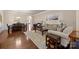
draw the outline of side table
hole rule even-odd
[[[46,45],[48,49],[55,48],[57,48],[60,43],[60,37],[52,34],[51,33],[47,33],[46,38]]]
[[[73,42],[77,42],[75,41],[79,40],[79,31],[72,31],[72,34],[71,32],[69,36],[71,40],[71,44],[70,48],[74,48]]]

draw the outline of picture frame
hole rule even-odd
[[[58,20],[58,16],[51,16],[53,15],[49,16],[48,15],[47,20]]]

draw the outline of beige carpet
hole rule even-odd
[[[46,49],[45,36],[46,35],[42,36],[41,32],[36,31],[38,32],[31,31],[27,31],[29,32],[24,32],[25,34],[26,35],[30,38],[37,47],[41,49]]]

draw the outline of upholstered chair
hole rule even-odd
[[[70,40],[69,35],[73,30],[74,29],[70,26],[66,27],[63,31],[63,32],[58,31],[48,30],[48,33],[50,33],[54,35],[60,36],[61,37],[60,41],[60,45],[65,48],[67,48],[70,43]]]

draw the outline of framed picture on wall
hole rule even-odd
[[[58,16],[49,16],[48,15],[47,20],[58,20]]]

